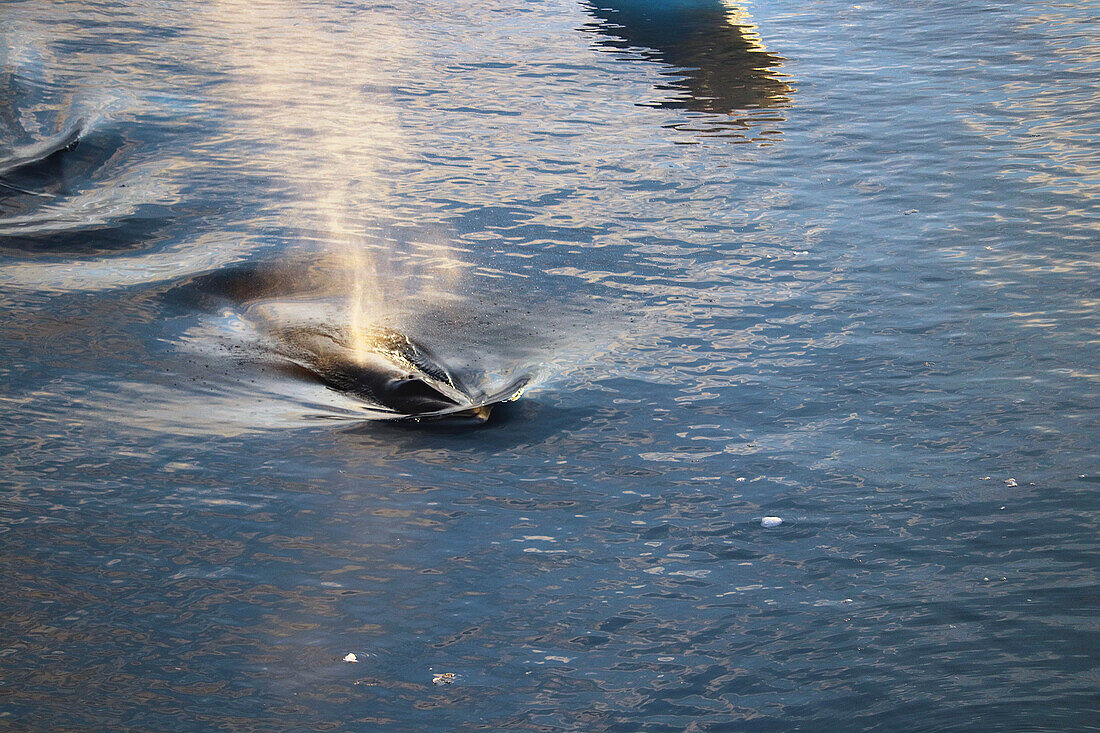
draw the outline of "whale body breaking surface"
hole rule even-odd
[[[531,381],[527,375],[515,379],[502,388],[488,391],[470,386],[428,349],[400,332],[382,328],[373,331],[366,347],[352,349],[340,335],[316,329],[300,328],[281,334],[281,355],[288,360],[290,369],[331,389],[363,400],[371,419],[414,421],[456,419],[486,422],[495,406],[518,399]]]

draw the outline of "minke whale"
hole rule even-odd
[[[461,419],[484,423],[496,405],[518,399],[531,379],[525,376],[515,380],[502,389],[487,393],[470,387],[425,347],[402,333],[387,329],[373,329],[365,347],[351,349],[339,335],[312,329],[301,328],[281,334],[285,348],[280,349],[298,374],[318,382],[332,389],[365,400],[373,418],[415,422],[428,420]]]

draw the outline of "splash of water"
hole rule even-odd
[[[349,344],[353,360],[360,365],[364,364],[368,354],[376,349],[375,329],[382,321],[381,302],[378,291],[376,273],[372,273],[368,268],[367,260],[361,250],[349,246],[347,253],[348,265],[352,283],[348,300],[349,324]]]
[[[232,96],[242,136],[270,141],[261,164],[296,193],[278,214],[278,220],[317,235],[321,250],[311,268],[328,269],[326,298],[343,304],[342,323],[331,323],[335,330],[343,330],[354,361],[362,365],[380,347],[374,336],[380,327],[401,327],[410,310],[421,309],[448,296],[464,266],[451,248],[428,241],[409,242],[383,234],[398,221],[411,221],[410,206],[395,190],[394,160],[405,160],[411,144],[403,130],[391,92],[376,86],[377,79],[412,62],[419,54],[399,15],[381,7],[358,16],[362,21],[348,25],[347,13],[320,9],[306,14],[290,0],[276,0],[258,5],[240,0],[222,0],[204,5],[204,28],[213,28],[224,45],[228,81],[220,92]],[[232,38],[255,38],[254,44],[233,44]]]

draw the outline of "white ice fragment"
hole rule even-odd
[[[772,528],[777,527],[783,523],[782,518],[774,516],[766,516],[762,518],[760,523],[763,528]]]
[[[343,661],[350,663],[357,663],[358,661],[356,654],[350,652],[345,656],[343,657]]]
[[[1003,481],[1009,487],[1017,487],[1018,485],[1017,481],[1013,478],[1010,478]]]

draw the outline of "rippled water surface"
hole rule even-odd
[[[11,2],[0,6],[0,725],[11,730],[1097,731],[1100,376],[1098,35],[1094,2],[881,1],[548,0],[526,2]],[[380,353],[377,333],[400,334],[472,396],[525,392],[484,424],[393,422],[356,375]]]

